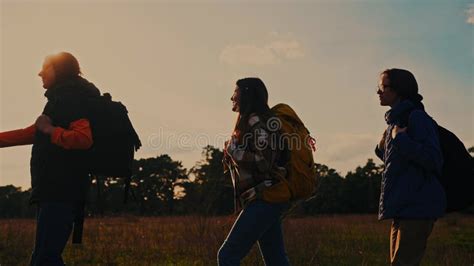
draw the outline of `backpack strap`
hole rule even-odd
[[[422,104],[420,103],[418,104],[416,104],[410,108],[409,108],[401,113],[398,120],[398,124],[396,125],[403,127],[407,127],[409,123],[409,118],[412,112],[418,110],[424,111],[424,108]]]
[[[72,243],[75,244],[82,244],[83,229],[85,212],[84,210],[85,208],[85,202],[79,202],[75,207],[75,211],[76,211],[73,224],[73,232]]]
[[[398,126],[403,127],[408,127],[410,114],[413,113],[411,112],[417,109],[413,107],[406,110],[403,113],[402,112],[398,121]]]
[[[131,176],[129,176],[124,179],[124,191],[123,204],[125,204],[127,203],[129,198],[129,194],[131,194],[133,200],[136,200],[136,197],[134,192],[132,188],[131,190]]]

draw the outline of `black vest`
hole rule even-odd
[[[30,167],[32,182],[32,187],[31,202],[48,201],[75,202],[84,201],[90,182],[89,175],[85,160],[87,155],[86,151],[82,150],[68,150],[51,143],[50,136],[37,131],[32,149],[32,153]],[[71,122],[84,118],[88,118],[86,102],[87,97],[96,97],[100,96],[99,90],[91,83],[81,77],[77,77],[60,83],[47,90],[45,94],[48,100],[44,108],[43,113],[51,118],[54,126],[68,129]]]

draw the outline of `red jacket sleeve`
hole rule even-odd
[[[89,121],[86,119],[80,119],[70,123],[68,130],[57,126],[51,135],[51,142],[66,149],[88,149],[92,146],[93,142],[91,129]]]
[[[13,146],[24,145],[33,144],[35,137],[36,128],[35,125],[32,125],[26,128],[14,130],[5,132],[0,132],[0,147],[9,147]]]

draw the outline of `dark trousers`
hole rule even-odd
[[[286,266],[290,264],[285,250],[281,225],[281,213],[287,209],[288,204],[273,204],[258,200],[245,207],[235,222],[229,234],[218,252],[218,265],[223,266],[239,266],[240,262],[250,250],[254,244],[257,242],[266,266]]]
[[[391,265],[398,266],[411,266],[420,265],[423,256],[426,248],[428,238],[432,231],[435,221],[434,219],[419,219],[415,220],[401,219],[394,219],[391,226],[390,243],[390,251]]]
[[[50,266],[65,265],[62,258],[62,254],[72,230],[74,221],[78,208],[77,204],[65,202],[42,202],[38,204],[36,228],[36,235],[35,244],[31,259],[30,266],[40,266],[45,265]]]

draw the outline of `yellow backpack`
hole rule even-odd
[[[286,177],[279,176],[280,182],[263,190],[263,199],[268,202],[283,202],[305,200],[313,196],[316,191],[316,186],[317,182],[313,152],[315,149],[315,140],[310,135],[308,130],[292,108],[285,104],[281,103],[271,108],[277,119],[267,122],[267,127],[271,130],[278,127],[281,134],[281,138],[285,139],[289,154],[289,160],[285,167],[288,173]]]

